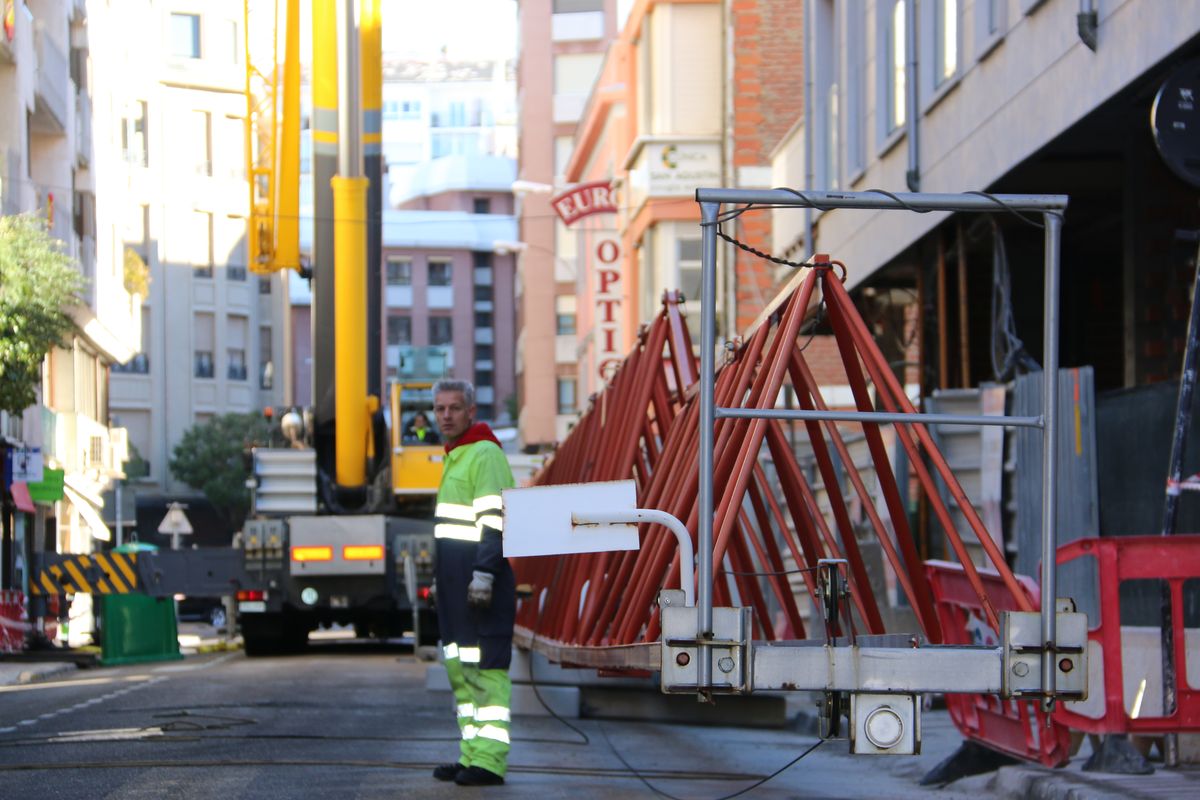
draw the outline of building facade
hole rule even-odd
[[[1094,366],[1098,391],[1158,382],[1177,374],[1186,320],[1189,246],[1176,235],[1200,227],[1194,185],[1172,171],[1156,147],[1151,115],[1165,80],[1200,55],[1200,4],[1191,0],[1080,3],[1073,0],[945,0],[908,7],[906,0],[817,1],[811,50],[815,64],[813,113],[774,152],[774,184],[825,189],[952,192],[971,191],[1064,194],[1070,198],[1063,231],[1061,363]],[[948,213],[908,214],[833,210],[813,215],[813,244],[806,243],[802,213],[775,211],[774,251],[783,254],[820,250],[845,261],[850,285],[865,306],[886,307],[923,306],[923,390],[969,386],[1012,375],[991,357],[996,243],[1008,254],[1012,329],[1040,361],[1042,231],[1007,213],[990,222]],[[915,40],[915,58],[905,54]]]
[[[116,3],[105,19],[107,28],[93,34],[105,47],[94,54],[97,79],[109,88],[111,114],[95,134],[108,154],[111,183],[120,189],[111,198],[113,248],[126,258],[142,260],[149,269],[149,290],[141,309],[142,339],[139,355],[112,370],[111,411],[129,431],[130,442],[140,456],[144,475],[132,481],[142,506],[193,492],[171,475],[168,461],[186,429],[226,412],[257,412],[283,402],[283,376],[285,285],[282,275],[258,276],[248,271],[246,248],[248,197],[245,158],[246,110],[242,3],[227,0],[218,3],[154,2],[147,7]],[[126,47],[132,34],[144,46]]]
[[[789,54],[802,42],[802,4],[777,0],[748,0],[741,2],[642,0],[615,7],[616,30],[570,135],[557,146],[561,160],[549,204],[561,261],[575,268],[553,300],[529,297],[520,304],[530,314],[520,334],[526,350],[537,340],[538,313],[561,320],[566,307],[575,315],[575,327],[557,352],[573,368],[578,407],[603,386],[612,367],[630,350],[639,327],[658,313],[665,292],[681,291],[692,332],[699,328],[701,230],[694,192],[698,186],[760,188],[771,184],[770,154],[801,111],[803,62]],[[773,295],[779,275],[766,261],[730,245],[721,245],[718,266],[717,330],[728,339],[751,323]],[[771,217],[747,217],[724,224],[725,232],[752,247],[765,250],[771,242]],[[526,105],[533,88],[522,90],[522,158],[535,164],[544,125]],[[607,185],[613,209],[605,214],[580,213],[574,188]],[[532,244],[542,207],[531,205],[524,238]],[[540,70],[530,66],[530,81],[535,82]],[[569,14],[554,13],[552,27]]]
[[[95,59],[96,23],[106,17],[106,5],[76,1],[5,2],[0,42],[0,102],[7,111],[0,117],[0,210],[4,215],[25,213],[39,215],[84,276],[83,303],[70,311],[76,326],[72,334],[46,357],[39,403],[19,417],[0,413],[0,435],[5,449],[31,466],[15,506],[9,503],[11,486],[4,486],[4,536],[0,552],[0,588],[28,591],[28,557],[33,551],[90,552],[113,537],[103,518],[103,492],[122,471],[126,453],[126,436],[110,409],[109,365],[130,360],[137,346],[141,296],[112,237],[113,220],[107,201],[110,187],[104,141],[94,141],[96,126],[107,121],[108,96]],[[80,636],[90,628],[85,607],[71,610],[81,616]]]
[[[513,160],[494,156],[447,156],[421,163],[393,186],[390,195],[400,207],[384,209],[382,232],[383,365],[385,396],[393,383],[433,376],[469,380],[475,385],[479,419],[501,427],[513,424],[515,385],[514,243],[516,230],[511,189],[515,168]],[[308,405],[311,395],[311,350],[305,345],[315,333],[311,328],[311,296],[304,281],[293,280],[291,289],[297,405]],[[302,250],[312,247],[307,227],[302,228]]]
[[[566,167],[573,149],[574,134],[604,60],[604,52],[619,30],[618,16],[628,14],[628,3],[611,0],[532,0],[518,5],[519,64],[518,73],[519,150],[517,184],[520,251],[517,287],[517,370],[520,441],[531,451],[548,448],[565,436],[585,397],[581,395],[576,344],[577,243],[572,229],[557,216],[550,202],[553,195],[566,187]]]

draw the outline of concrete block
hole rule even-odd
[[[655,691],[620,688],[583,687],[582,712],[584,718],[639,720],[688,724],[768,728],[782,728],[788,724],[787,705],[785,696],[760,694],[740,696],[718,696],[713,704],[699,703],[694,695],[665,695]]]
[[[595,669],[565,668],[558,664],[550,662],[544,655],[514,647],[510,672],[514,682],[531,680],[531,661],[532,663],[532,678],[539,686],[550,685],[588,686],[593,685],[608,687],[616,686],[658,689],[657,679],[621,676],[617,677],[601,677]]]
[[[580,718],[581,692],[579,687],[538,685],[536,695],[532,684],[513,682],[510,711],[515,715],[540,716],[551,716],[546,705],[559,717],[571,719]]]
[[[451,689],[445,666],[440,662],[427,665],[425,680],[425,688],[429,691],[441,691],[450,692]]]

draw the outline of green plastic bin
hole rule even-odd
[[[96,617],[98,623],[102,665],[114,665],[153,661],[183,659],[179,649],[175,606],[173,598],[157,598],[137,593],[96,595],[97,606]],[[153,551],[158,549],[150,545],[135,543],[114,548],[115,552],[130,553]]]

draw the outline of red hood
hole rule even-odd
[[[455,448],[481,441],[490,441],[494,443],[498,446],[501,446],[499,441],[494,434],[491,428],[485,423],[481,422],[477,422],[465,431],[453,444],[448,443],[444,446],[447,454],[451,452]]]

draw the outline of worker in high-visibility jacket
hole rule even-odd
[[[442,380],[433,386],[435,419],[443,438],[446,453],[435,515],[436,559],[436,599],[445,666],[454,695],[461,737],[459,760],[434,768],[433,777],[463,785],[503,784],[510,745],[509,733],[511,684],[509,676],[515,608],[515,580],[502,548],[503,520],[502,491],[515,485],[508,462],[488,424],[475,422],[475,388],[467,381]]]

